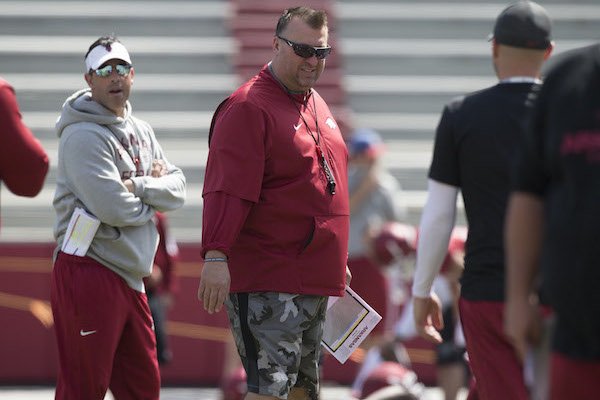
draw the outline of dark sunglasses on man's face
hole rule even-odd
[[[128,76],[130,73],[132,66],[128,64],[119,64],[117,65],[116,66],[116,71],[118,75],[123,76]],[[106,77],[110,76],[113,70],[113,66],[111,65],[107,65],[103,67],[95,70],[94,71],[98,76],[102,77]]]
[[[313,47],[309,45],[305,44],[296,43],[280,36],[276,37],[280,39],[289,45],[293,50],[295,54],[303,58],[310,58],[314,56],[318,59],[325,59],[331,52],[332,48],[328,46],[324,47]]]

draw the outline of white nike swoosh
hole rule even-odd
[[[80,334],[82,337],[87,336],[93,334],[97,332],[96,330],[88,331],[80,330]]]
[[[294,125],[294,129],[297,131],[301,126],[301,124],[296,125],[298,126]]]

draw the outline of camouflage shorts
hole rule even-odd
[[[274,396],[286,400],[292,387],[301,387],[307,392],[309,400],[318,400],[319,386],[318,366],[321,349],[320,345],[327,302],[327,297],[270,292],[264,293],[231,293],[225,303],[236,345],[247,374],[248,391],[262,395]]]

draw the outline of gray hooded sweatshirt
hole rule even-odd
[[[186,180],[181,170],[168,162],[149,124],[132,116],[130,102],[126,104],[125,117],[119,117],[92,99],[90,89],[85,89],[75,93],[66,100],[56,126],[59,142],[56,190],[53,204],[57,217],[54,229],[54,235],[58,245],[55,251],[55,257],[61,247],[70,218],[76,206],[82,208],[99,219],[101,223],[86,254],[122,277],[130,287],[140,292],[144,291],[143,278],[150,274],[159,238],[153,219],[155,212],[175,210],[183,205],[186,193]],[[168,170],[167,174],[159,178],[150,177],[153,159],[165,160]],[[131,178],[135,187],[134,193],[128,192],[123,182]]]

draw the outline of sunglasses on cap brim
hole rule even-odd
[[[328,46],[324,47],[315,47],[305,44],[296,43],[287,39],[277,35],[277,37],[283,41],[290,46],[293,50],[295,54],[303,58],[310,58],[314,56],[318,59],[325,59],[331,52],[332,48]]]

